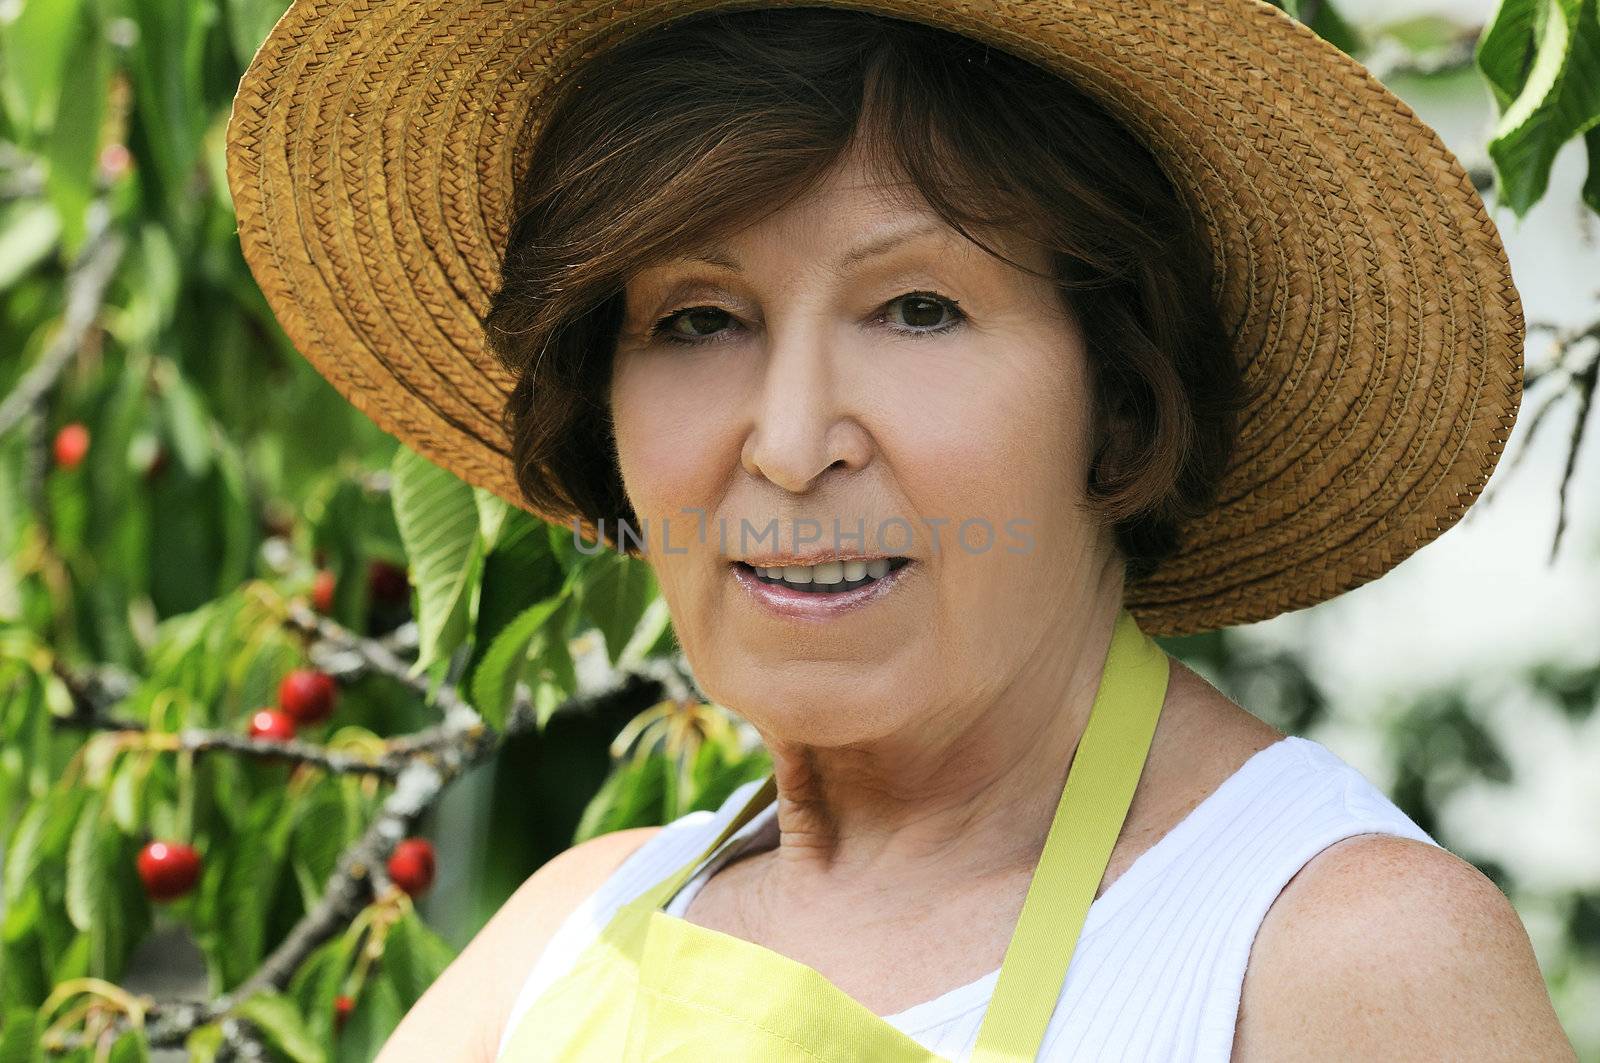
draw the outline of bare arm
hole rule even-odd
[[[1505,895],[1474,866],[1445,850],[1396,835],[1361,835],[1330,846],[1301,869],[1266,914],[1248,963],[1233,1060],[1417,1061],[1451,1059],[1575,1062],[1575,1053],[1559,1023],[1525,928]]]
[[[562,921],[636,849],[661,828],[641,827],[604,834],[559,854],[530,876],[494,915],[404,1017],[378,1055],[375,1063],[438,1063],[442,1060],[459,1060],[468,1063],[493,1063],[506,1019],[527,974]]]

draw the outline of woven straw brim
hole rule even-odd
[[[1248,413],[1217,509],[1187,528],[1185,547],[1150,579],[1129,584],[1126,605],[1150,635],[1175,635],[1255,621],[1325,600],[1379,576],[1454,524],[1480,492],[1508,438],[1521,395],[1524,316],[1499,235],[1463,168],[1429,127],[1360,65],[1289,16],[1258,0],[987,0],[983,4],[879,0],[834,4],[952,28],[1055,70],[1095,96],[1149,145],[1208,232],[1219,275],[1215,297],[1261,399]],[[525,170],[529,104],[552,73],[619,38],[697,11],[755,6],[745,1],[482,2],[297,0],[271,33],[243,77],[228,130],[228,173],[244,255],[292,342],[341,393],[382,428],[441,466],[523,508],[499,415],[514,382],[485,346],[480,322],[495,289],[514,183]]]

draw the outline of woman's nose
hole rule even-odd
[[[835,372],[829,347],[812,332],[797,330],[793,335],[771,342],[755,402],[742,462],[747,471],[797,495],[811,490],[828,469],[861,469],[870,455],[870,441],[855,413],[863,396],[846,393],[850,385]]]

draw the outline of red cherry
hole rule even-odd
[[[335,1029],[343,1029],[355,1005],[354,1001],[348,995],[340,994],[334,1000],[335,1022]]]
[[[335,577],[333,572],[326,568],[321,568],[316,573],[311,594],[313,606],[320,613],[329,614],[333,611],[335,591]]]
[[[276,709],[262,708],[252,715],[249,726],[250,737],[254,739],[266,739],[287,741],[294,738],[296,733],[295,719],[287,713]]]
[[[90,440],[90,434],[86,426],[79,422],[72,422],[62,427],[57,433],[54,440],[54,457],[57,465],[63,468],[72,469],[79,465],[87,453]]]
[[[367,572],[369,593],[373,601],[386,605],[398,605],[410,601],[410,586],[407,570],[403,567],[382,559],[374,559],[369,561]]]
[[[431,887],[435,872],[434,846],[425,838],[406,838],[398,844],[389,859],[387,866],[388,875],[402,890],[413,897],[420,896]]]
[[[280,683],[278,694],[279,707],[299,724],[314,724],[327,719],[334,710],[337,688],[332,677],[320,671],[302,668],[290,671]]]
[[[137,858],[137,869],[147,895],[156,902],[168,902],[189,893],[198,881],[201,871],[201,860],[197,851],[189,845],[178,842],[152,841],[143,847]]]

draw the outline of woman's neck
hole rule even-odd
[[[769,738],[776,778],[779,843],[768,864],[772,886],[828,882],[831,888],[899,891],[912,885],[1033,871],[1057,808],[1066,774],[1095,700],[1116,616],[1115,606],[1104,606],[1099,615],[1048,641],[1047,650],[987,705],[974,707],[958,725],[941,726],[935,713],[915,733],[887,737],[867,747],[825,748],[793,745]]]

